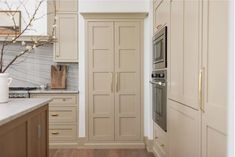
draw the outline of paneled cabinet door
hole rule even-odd
[[[27,140],[27,123],[25,120],[24,122],[20,124],[17,121],[17,124],[13,122],[13,124],[11,124],[6,127],[0,127],[0,156],[3,157],[27,157],[27,145],[28,147]]]
[[[140,140],[141,123],[141,92],[140,94],[141,88],[141,76],[140,72],[141,66],[141,60],[140,56],[141,46],[141,22],[115,22],[115,71],[116,75],[115,96],[115,140]]]
[[[170,10],[170,4],[169,0],[159,0],[155,2],[153,2],[153,7],[154,5],[153,10],[154,8],[153,13],[153,25],[154,33],[155,33],[161,29],[163,28],[163,26],[167,25],[168,22],[169,24]]]
[[[202,113],[202,157],[227,157],[227,121],[229,98],[229,77],[231,77],[229,71],[229,54],[230,53],[229,45],[232,33],[229,30],[229,25],[230,23],[229,18],[230,8],[232,1],[220,1],[206,0],[202,2],[204,7],[203,24],[203,64],[202,79],[204,83],[203,88],[204,86],[204,102],[203,107],[205,112]]]
[[[168,128],[169,150],[169,157],[200,157],[200,124],[200,112],[192,109],[181,104],[170,100],[168,102]]]
[[[56,7],[58,8],[56,8],[58,12],[77,12],[78,10],[78,0],[56,0]]]
[[[200,65],[201,49],[201,41],[200,43],[201,35],[201,12],[202,6],[201,1],[175,0],[171,0],[171,16],[170,39],[170,52],[168,61],[170,66],[169,89],[169,98],[173,100],[177,101],[185,105],[198,110],[199,109],[198,92],[198,82]]]
[[[114,81],[114,35],[113,22],[88,22],[88,53],[89,85],[89,140],[114,140],[114,85],[113,87]]]
[[[48,117],[47,110],[44,110],[40,113],[36,114],[31,117],[28,122],[28,156],[31,157],[47,157],[48,155]]]
[[[56,34],[57,42],[53,45],[55,45],[54,52],[54,61],[57,62],[78,62],[78,15],[76,14],[58,14]]]

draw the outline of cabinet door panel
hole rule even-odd
[[[160,30],[160,29],[164,27],[163,26],[167,25],[168,22],[169,24],[170,10],[170,5],[168,0],[160,0],[155,3],[154,4],[154,13],[153,17],[154,15],[153,23],[154,33],[155,33]]]
[[[171,13],[170,42],[171,46],[170,47],[170,57],[171,57],[169,61],[170,63],[170,76],[169,81],[170,79],[169,88],[169,98],[174,99],[178,98],[178,100],[181,94],[182,96],[182,81],[183,55],[183,7],[183,1],[172,0],[171,5]]]
[[[114,140],[114,89],[113,91],[114,76],[113,71],[114,73],[114,37],[113,22],[88,22],[88,53],[89,85],[89,138],[92,140]]]
[[[200,65],[201,49],[200,39],[201,37],[201,1],[187,1],[173,0],[171,4],[171,29],[170,36],[171,40],[170,45],[171,43],[170,54],[170,79],[169,96],[170,98],[195,109],[198,109],[198,77]]]
[[[56,0],[57,11],[60,12],[77,12],[78,10],[78,0]]]
[[[16,126],[12,127],[12,129],[10,130],[5,130],[1,128],[3,130],[0,130],[0,156],[3,157],[26,157],[27,155],[27,124],[26,122]]]
[[[28,121],[28,152],[29,156],[38,157],[47,157],[48,155],[48,110],[41,110],[43,111],[39,112],[31,117]]]
[[[54,44],[55,46],[54,61],[57,62],[78,62],[78,31],[78,22],[77,18],[78,18],[77,14],[58,14],[56,34],[57,42]]]
[[[200,157],[200,112],[172,101],[168,101],[168,124],[169,146],[169,157]]]
[[[48,149],[49,151],[49,144],[48,131],[49,133],[48,128],[49,130],[48,125],[49,125],[48,122],[49,121],[48,118],[48,110],[45,110],[41,112],[40,117],[40,128],[41,126],[40,130],[41,128],[40,134],[41,132],[40,139],[40,157],[46,157],[50,156],[47,154],[49,154]]]
[[[40,114],[36,114],[38,115],[35,115],[31,118],[30,119],[28,122],[28,133],[29,131],[28,135],[29,139],[28,137],[29,149],[29,156],[38,157],[40,157],[40,133],[39,133],[41,128],[40,123]]]
[[[198,100],[198,78],[200,65],[201,47],[200,43],[201,31],[201,1],[199,0],[194,1],[194,0],[190,1],[186,0],[184,2],[184,30],[183,57],[183,97],[185,104],[186,104],[195,109],[199,109]]]
[[[229,56],[230,52],[229,45],[231,37],[230,35],[232,34],[229,30],[230,21],[229,20],[230,6],[232,2],[230,1],[219,1],[207,0],[203,1],[204,11],[205,13],[203,21],[204,25],[203,40],[203,65],[205,68],[203,80],[204,80],[204,101],[205,111],[202,115],[202,156],[205,157],[216,157],[227,156],[227,119],[229,99],[228,93],[229,89],[229,77],[231,77],[229,71]]]
[[[140,112],[141,108],[140,101],[140,89],[141,82],[140,68],[141,70],[140,62],[141,64],[140,55],[140,45],[141,33],[140,22],[115,22],[115,63],[116,81],[115,92],[116,90],[115,97],[115,140],[140,140],[140,134],[141,128],[140,124],[141,118]]]

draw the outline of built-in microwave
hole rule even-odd
[[[155,35],[154,34],[153,41],[153,67],[154,69],[158,69],[167,68],[167,28],[166,26],[164,27]]]

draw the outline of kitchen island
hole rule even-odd
[[[11,99],[8,103],[4,103],[0,104],[0,157],[48,157],[48,105],[51,99]]]

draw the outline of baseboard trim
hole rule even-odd
[[[144,141],[140,141],[132,142],[134,141],[120,142],[107,142],[109,141],[101,142],[93,141],[89,141],[87,137],[79,137],[78,139],[78,143],[77,148],[82,149],[143,149],[145,148],[145,144]]]
[[[147,149],[150,153],[152,149],[151,144],[152,146],[152,144],[151,140],[138,141],[134,142],[133,141],[123,142],[103,142],[89,141],[87,137],[79,137],[77,141],[79,142],[75,143],[53,143],[49,144],[50,149],[71,149],[75,148],[80,149]]]
[[[143,149],[145,148],[145,144],[143,142],[137,143],[99,143],[101,142],[97,143],[93,143],[89,142],[87,143],[85,143],[84,147],[88,149]]]
[[[68,143],[62,142],[64,143],[50,143],[49,146],[50,149],[70,149],[77,148],[78,143]]]

